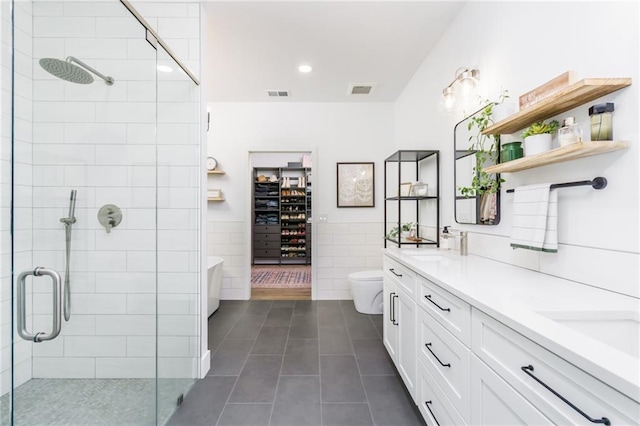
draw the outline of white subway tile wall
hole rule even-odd
[[[352,299],[347,277],[349,273],[365,270],[382,269],[383,223],[321,223],[316,225],[313,236],[317,243],[316,269],[317,273],[315,282],[317,299]],[[245,273],[247,264],[251,262],[249,255],[251,249],[245,245],[245,234],[251,232],[251,224],[235,221],[222,222],[208,221],[208,255],[222,257],[224,261],[221,299],[245,299],[245,291],[251,279]]]
[[[156,73],[156,53],[145,39],[143,26],[118,2],[82,3],[39,2],[16,2],[19,12],[16,42],[20,42],[16,81],[20,96],[16,101],[16,161],[17,205],[24,213],[16,223],[22,232],[17,241],[16,267],[27,269],[43,264],[64,273],[64,230],[58,219],[67,215],[70,189],[77,189],[76,223],[73,228],[71,261],[72,315],[57,340],[36,346],[34,353],[29,342],[20,342],[18,349],[21,356],[17,378],[24,381],[32,377],[154,377],[157,333],[160,377],[195,377],[199,349],[199,272],[198,257],[199,237],[199,90],[184,73]],[[183,60],[200,60],[189,53],[194,22],[199,24],[199,9],[186,5],[145,4],[144,16],[157,25],[156,15],[168,14],[161,28],[175,40]],[[63,58],[74,56],[117,80],[111,87],[97,77],[92,85],[79,85],[59,80],[42,70],[37,61],[43,57]],[[51,297],[46,289],[36,285],[33,296],[33,312],[28,316],[34,327],[50,328]],[[115,204],[122,208],[123,222],[108,235],[97,220],[98,209],[105,204]],[[10,387],[7,333],[11,333],[10,318],[2,317],[2,394]],[[2,250],[2,305],[10,305],[9,254]],[[9,176],[2,174],[2,237],[8,229]],[[2,2],[2,27],[9,25],[7,2]],[[189,33],[171,28],[189,20]],[[172,62],[166,53],[159,50],[157,56],[162,63]],[[3,167],[11,156],[3,144]],[[9,64],[2,62],[2,75],[9,75]],[[9,88],[2,79],[3,100]],[[3,52],[10,48],[10,41],[3,40]],[[2,126],[3,143],[9,136]]]

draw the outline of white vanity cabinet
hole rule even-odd
[[[555,424],[589,425],[594,423],[587,419],[585,415],[604,424],[619,425],[631,425],[640,423],[640,413],[638,404],[626,396],[508,327],[477,309],[472,310],[472,348],[477,357],[500,376],[539,411]],[[480,422],[481,418],[471,419],[476,424],[487,424]],[[481,395],[474,395],[475,399],[480,399]]]
[[[473,425],[549,425],[554,424],[482,361],[472,354],[471,359],[471,421]]]
[[[384,342],[406,386],[428,425],[535,425],[558,424],[585,425],[640,425],[640,403],[580,368],[544,347],[524,328],[524,334],[513,330],[523,325],[498,308],[489,309],[500,321],[487,314],[487,299],[477,298],[479,293],[451,269],[452,262],[443,266],[451,280],[443,279],[435,267],[427,272],[416,263],[399,261],[403,256],[384,256],[384,287],[385,301]],[[467,280],[483,279],[476,274],[468,276]],[[475,297],[461,288],[473,288]],[[503,297],[496,306],[509,302]],[[483,272],[488,269],[482,264],[478,269]],[[513,328],[504,325],[514,320]]]
[[[383,280],[384,314],[383,341],[403,380],[412,397],[415,401],[416,379],[416,332],[417,328],[416,305],[414,298],[416,284],[415,280],[416,276],[414,272],[402,265],[390,259],[385,259]]]
[[[396,325],[396,301],[398,290],[394,279],[388,276],[386,271],[383,276],[383,343],[394,363],[397,363],[398,337],[398,328]]]

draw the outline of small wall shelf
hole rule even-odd
[[[532,106],[522,110],[486,128],[482,133],[486,135],[491,134],[510,134],[522,129],[534,122],[546,119],[584,104],[588,102],[631,85],[631,78],[591,78],[589,79],[584,79],[539,102]]]
[[[211,197],[207,198],[208,201],[219,202],[225,201],[224,197]]]
[[[484,169],[485,173],[511,173],[552,164],[605,153],[628,148],[628,143],[621,141],[594,141],[592,142],[581,142],[558,148],[542,153],[495,165]]]
[[[219,175],[224,175],[225,173],[224,171],[220,170],[211,170],[206,173],[210,174]]]

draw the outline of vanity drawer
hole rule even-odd
[[[417,362],[417,370],[418,376],[416,397],[417,395],[417,405],[423,417],[428,425],[435,425],[444,426],[446,425],[459,426],[467,424],[448,399],[442,390],[431,375],[420,358]]]
[[[442,288],[421,276],[418,276],[419,290],[418,303],[424,310],[432,315],[443,326],[463,343],[470,348],[471,342],[471,309],[470,305]]]
[[[469,423],[470,417],[470,360],[471,354],[470,350],[451,334],[430,315],[423,310],[418,310],[418,357],[424,364],[429,372],[440,386],[450,401],[465,420]]]
[[[416,292],[416,273],[405,266],[385,256],[383,263],[384,273],[393,278],[399,286],[404,289],[407,294],[413,298]]]
[[[538,379],[588,415],[595,419],[607,418],[614,425],[638,424],[640,405],[636,402],[515,331],[478,310],[473,308],[472,319],[472,351],[512,386],[543,414],[556,424],[591,425],[592,423],[563,401],[534,378]]]

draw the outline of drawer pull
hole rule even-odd
[[[404,275],[400,274],[399,274],[395,272],[394,268],[389,268],[389,271],[393,273],[394,275],[398,277],[402,277]]]
[[[526,366],[521,366],[522,371],[532,378],[572,408],[588,420],[593,423],[603,424],[607,426],[611,425],[610,419],[603,417],[600,419],[596,419],[592,418],[569,401],[534,375],[532,372],[534,371],[534,367],[531,365]]]
[[[444,311],[450,312],[452,310],[449,308],[443,308],[431,299],[431,295],[425,295],[424,297],[433,304],[441,310]]]
[[[426,347],[435,359],[439,362],[441,366],[446,367],[451,367],[451,365],[450,363],[444,364],[431,349],[432,343],[426,343],[425,345]]]
[[[396,313],[395,309],[395,305],[394,300],[399,297],[398,295],[394,293],[394,295],[392,299],[392,303],[394,306],[394,313],[393,324],[397,326],[399,323],[395,317],[395,313]]]
[[[389,318],[391,322],[391,323],[395,325],[394,312],[395,314],[394,303],[394,297],[395,293],[393,292],[391,292],[389,296],[390,296],[389,313]]]
[[[431,403],[432,405],[432,401],[425,401],[425,405],[435,422],[437,426],[441,426],[440,425],[435,416],[433,412],[429,406]]]

